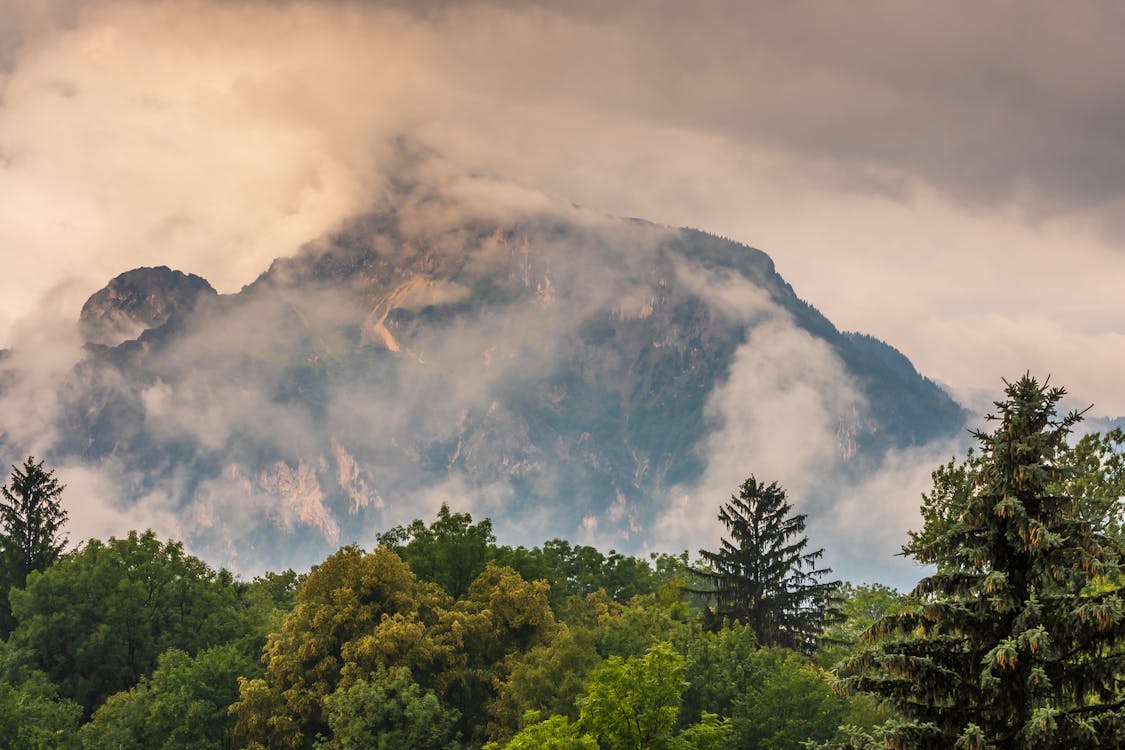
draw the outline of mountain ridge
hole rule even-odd
[[[240,292],[220,295],[202,278],[165,268],[126,272],[109,285],[149,278],[147,300],[161,315],[131,318],[104,289],[91,296],[82,315],[148,327],[132,338],[111,346],[93,338],[61,393],[60,434],[51,458],[111,467],[125,508],[153,496],[183,522],[189,541],[220,559],[275,563],[296,550],[314,556],[344,539],[366,537],[443,499],[462,497],[478,512],[500,517],[532,536],[606,534],[628,550],[652,537],[669,494],[698,485],[711,466],[707,447],[726,419],[712,405],[736,368],[776,356],[755,348],[755,337],[781,329],[797,356],[828,363],[854,397],[825,417],[840,458],[853,473],[878,464],[885,452],[947,438],[964,426],[961,408],[888,344],[839,330],[783,280],[767,253],[700,231],[604,217],[575,209],[495,219],[451,214],[450,204],[430,198],[363,215],[290,257],[278,259]],[[800,369],[778,388],[809,388]]]

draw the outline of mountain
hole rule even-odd
[[[127,271],[89,299],[79,318],[86,354],[60,387],[52,460],[94,466],[113,477],[122,508],[153,509],[174,517],[193,548],[235,566],[290,565],[354,538],[367,543],[390,524],[430,513],[441,499],[525,532],[529,540],[597,532],[625,549],[643,548],[671,495],[692,492],[709,470],[712,450],[728,419],[715,402],[721,392],[731,398],[737,368],[760,367],[773,391],[750,390],[766,403],[811,387],[807,369],[850,395],[827,408],[834,466],[853,473],[877,465],[886,452],[949,437],[964,428],[962,409],[895,349],[869,336],[841,332],[785,282],[766,253],[713,235],[538,203],[498,212],[435,192],[412,188],[291,257],[277,259],[259,278],[236,294],[218,295],[204,279],[162,267]],[[709,515],[720,498],[709,498],[698,512]]]

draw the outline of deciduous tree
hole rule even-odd
[[[240,619],[239,590],[229,573],[214,571],[197,558],[186,554],[180,543],[161,542],[151,531],[105,542],[91,541],[44,571],[30,574],[25,590],[12,590],[12,610],[18,624],[8,642],[32,667],[45,671],[63,696],[75,700],[89,713],[114,693],[131,688],[155,668],[158,656],[169,648],[179,648],[191,653],[245,634],[245,621]]]
[[[397,526],[378,536],[379,543],[399,555],[419,579],[436,583],[456,600],[467,594],[470,583],[485,569],[495,539],[489,518],[474,524],[470,514],[453,512],[443,503],[434,522],[428,526],[419,519],[406,526]]]

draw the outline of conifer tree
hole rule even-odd
[[[60,503],[60,497],[65,487],[58,482],[53,471],[44,470],[42,461],[37,462],[30,455],[21,466],[13,466],[8,484],[0,486],[0,636],[6,637],[14,627],[8,593],[13,588],[22,588],[29,573],[44,570],[60,556],[66,540],[60,531],[68,516]]]
[[[13,584],[22,587],[27,575],[33,571],[44,569],[59,557],[66,541],[60,530],[67,518],[67,512],[61,507],[60,499],[65,486],[60,484],[52,471],[44,470],[42,461],[37,462],[30,455],[21,466],[13,466],[8,485],[0,486],[0,545],[6,570]]]
[[[1083,495],[1068,454],[1067,436],[1082,416],[1076,412],[1057,417],[1057,405],[1066,392],[1026,375],[1006,388],[1006,399],[996,403],[995,432],[974,432],[980,451],[959,464],[952,462],[934,473],[935,488],[923,501],[924,530],[911,535],[903,553],[937,570],[918,584],[905,611],[879,620],[868,633],[869,647],[840,665],[839,691],[875,694],[903,718],[888,725],[885,746],[900,749],[1023,750],[1125,747],[1125,612],[1122,605],[1121,547],[1105,530],[1109,513],[1120,514],[1121,498],[1099,503]]]
[[[820,580],[832,570],[816,567],[825,550],[806,551],[807,539],[804,535],[807,515],[790,513],[791,507],[786,501],[786,492],[775,482],[765,485],[751,476],[720,510],[719,517],[732,539],[722,539],[719,552],[701,550],[702,557],[710,566],[710,570],[696,570],[697,574],[709,582],[717,605],[711,616],[718,622],[727,619],[744,623],[753,629],[760,644],[786,647],[809,653],[815,650],[821,630],[833,611],[834,593],[839,584]]]

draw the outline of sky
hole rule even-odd
[[[900,347],[925,372],[967,400],[997,393],[1001,377],[1047,372],[1104,415],[1125,414],[1125,392],[1116,386],[1125,355],[1119,290],[1125,287],[1125,53],[1119,43],[1125,10],[1113,3],[873,3],[617,2],[78,2],[74,0],[4,0],[0,20],[0,241],[7,271],[0,280],[0,345],[14,344],[21,319],[53,306],[71,316],[87,295],[127,267],[163,263],[201,274],[223,291],[236,291],[271,260],[322,234],[370,198],[388,142],[406,134],[436,148],[467,170],[487,171],[597,211],[707,229],[766,250],[796,289],[842,328],[866,331]]]
[[[71,324],[86,297],[124,269],[161,264],[199,274],[224,293],[237,291],[279,257],[334,229],[386,190],[386,166],[402,139],[433,149],[452,171],[489,175],[593,211],[703,229],[766,250],[794,289],[842,329],[863,331],[889,342],[973,409],[999,396],[1003,378],[1046,373],[1099,416],[1125,415],[1118,374],[1125,365],[1125,98],[1125,8],[1116,3],[676,2],[669,0],[482,2],[0,0],[0,346],[29,347]]]

